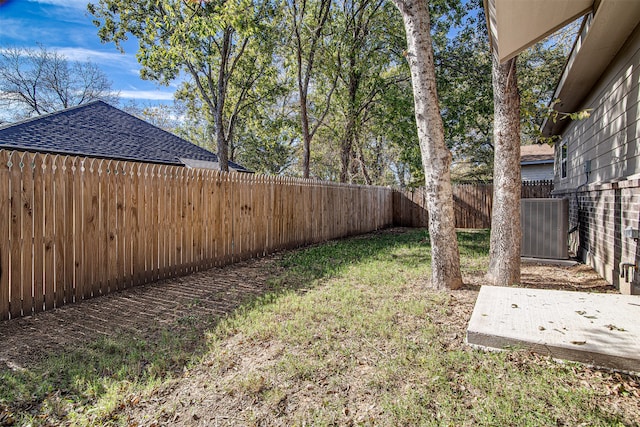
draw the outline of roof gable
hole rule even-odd
[[[184,165],[180,158],[190,159],[204,162],[217,163],[218,159],[216,155],[179,137],[101,101],[95,101],[55,113],[0,127],[0,148],[125,160],[176,165]],[[241,171],[248,171],[243,167],[230,161],[230,168]]]

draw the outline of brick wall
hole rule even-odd
[[[626,271],[631,274],[625,279],[621,277],[620,263],[640,263],[640,245],[632,239],[624,237],[624,231],[626,227],[640,228],[640,179],[631,179],[623,181],[603,184],[591,184],[579,187],[577,191],[558,190],[553,193],[555,197],[569,198],[570,204],[570,230],[574,230],[569,237],[570,250],[586,263],[590,265],[601,275],[625,294],[640,294],[640,274],[630,269]]]

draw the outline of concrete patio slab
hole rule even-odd
[[[512,347],[526,348],[538,353],[547,354],[555,358],[582,362],[596,366],[631,372],[640,372],[640,296],[613,294],[601,294],[537,289],[483,286],[479,293],[467,331],[467,342],[473,346],[492,349],[504,349]]]

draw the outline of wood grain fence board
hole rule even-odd
[[[203,232],[202,215],[203,211],[202,200],[202,191],[203,179],[202,174],[195,170],[193,172],[194,179],[193,194],[193,203],[192,210],[194,227],[192,230],[193,235],[192,238],[193,265],[194,271],[199,271],[202,267],[202,236]]]
[[[282,214],[280,210],[281,206],[280,200],[281,198],[281,186],[277,182],[275,177],[272,177],[271,188],[272,199],[271,216],[271,237],[272,243],[271,247],[274,252],[280,249],[280,237],[282,236],[279,222],[282,218]]]
[[[220,171],[215,171],[215,188],[213,189],[211,201],[212,213],[214,220],[212,234],[214,249],[215,265],[218,266],[222,265],[223,255],[222,235],[223,219],[223,193],[221,173]]]
[[[91,297],[102,295],[100,287],[100,238],[98,233],[99,229],[100,215],[100,176],[98,172],[98,164],[101,160],[91,159],[85,169],[84,186],[83,190],[85,195],[85,217],[87,232],[85,236],[85,273],[87,290],[87,294]]]
[[[140,284],[149,283],[153,268],[150,261],[149,248],[151,245],[151,233],[148,224],[150,215],[152,215],[151,192],[148,188],[148,185],[151,180],[149,170],[154,165],[146,164],[140,164],[138,171],[138,181],[137,185],[138,197],[138,235],[140,240],[138,248],[138,270],[137,277]]]
[[[458,184],[453,186],[454,205],[456,228],[488,228],[491,224],[493,185],[489,183],[478,183],[474,184]],[[394,191],[392,196],[393,200],[393,223],[401,226],[428,227],[428,211],[426,207],[426,195],[423,188],[419,188],[412,191]],[[552,181],[540,181],[536,182],[526,182],[522,184],[521,198],[544,197],[550,197],[553,186]]]
[[[166,166],[163,186],[164,190],[164,198],[158,201],[160,219],[162,223],[162,227],[160,227],[161,253],[161,263],[160,278],[163,279],[169,277],[169,264],[173,259],[172,255],[174,250],[173,247],[173,240],[175,236],[174,212],[176,208],[176,200],[173,191],[173,180],[172,169],[168,166]]]
[[[169,260],[170,260],[171,243],[170,236],[176,233],[171,222],[173,220],[172,211],[175,207],[175,201],[172,197],[170,170],[169,166],[163,166],[163,177],[162,188],[159,195],[158,204],[158,212],[160,225],[158,238],[159,240],[159,278],[163,279],[168,277]]]
[[[9,160],[11,165],[10,170],[11,193],[10,214],[10,225],[11,229],[10,233],[11,260],[11,266],[10,309],[11,317],[18,317],[22,315],[22,307],[21,294],[22,290],[21,277],[21,237],[22,232],[21,227],[22,220],[21,216],[22,212],[20,205],[22,180],[20,164],[20,154],[14,152]]]
[[[209,247],[208,253],[211,258],[209,264],[211,267],[219,265],[219,255],[220,217],[220,207],[219,198],[220,188],[219,171],[209,171],[209,182],[205,189],[208,214],[206,221],[208,230],[208,234],[207,238]]]
[[[55,303],[58,307],[65,302],[74,302],[77,269],[75,247],[77,235],[75,227],[76,215],[75,201],[76,197],[76,170],[77,158],[55,155],[53,159],[54,178],[53,183],[53,205],[54,209],[53,228],[53,247],[54,259],[53,272],[55,279],[54,283]]]
[[[222,196],[222,200],[224,204],[223,217],[223,224],[222,228],[223,232],[223,237],[224,254],[223,258],[225,264],[232,262],[234,253],[233,252],[233,220],[232,213],[235,201],[234,200],[234,193],[229,173],[223,173],[223,184],[224,192]]]
[[[200,242],[202,230],[201,216],[201,192],[202,180],[197,170],[191,170],[192,182],[191,186],[192,200],[191,213],[192,217],[191,221],[192,227],[190,227],[191,243],[190,247],[192,260],[191,263],[193,272],[200,270],[201,260],[201,255],[200,250],[201,246]]]
[[[34,194],[33,217],[34,221],[33,238],[33,308],[35,314],[44,310],[44,225],[44,159],[42,154],[38,154],[33,158],[34,164],[33,172],[34,174],[34,185],[33,190]]]
[[[198,175],[197,170],[191,168],[190,172],[191,178],[191,184],[190,188],[191,192],[191,205],[189,208],[189,214],[191,217],[191,228],[187,223],[187,227],[190,238],[189,239],[190,243],[189,247],[191,258],[191,271],[198,271],[200,266],[200,235],[202,229],[200,219],[198,216],[198,210],[202,209],[200,205],[200,186],[202,181]]]
[[[10,216],[11,212],[10,207],[10,172],[7,164],[9,160],[9,153],[4,150],[0,150],[0,320],[5,320],[9,318],[9,311],[10,301],[9,297],[10,279],[10,260],[11,256],[10,235]]]
[[[118,161],[71,157],[13,154],[0,150],[0,164],[11,157],[14,161],[11,168],[0,166],[0,198],[7,201],[0,208],[0,237],[5,236],[0,243],[0,317],[16,317],[166,277],[172,277],[240,259],[263,255],[269,252],[379,228],[387,216],[393,219],[393,196],[389,189],[322,183],[310,180],[196,170],[170,166],[142,165]],[[23,168],[14,160],[24,155]],[[380,211],[382,203],[388,203],[387,213]]]
[[[148,270],[145,276],[145,282],[149,283],[159,278],[159,237],[160,227],[158,207],[158,199],[162,183],[159,173],[159,167],[155,165],[145,167],[147,178],[144,189],[147,209],[145,211],[145,232],[147,237],[145,245],[145,264]]]
[[[169,245],[168,260],[166,269],[167,271],[166,276],[168,277],[173,276],[178,274],[178,266],[176,265],[180,259],[178,251],[180,246],[181,237],[180,233],[181,229],[181,224],[179,223],[179,219],[181,208],[181,195],[178,189],[178,184],[179,176],[176,171],[170,168],[172,178],[171,183],[171,196],[173,204],[170,208],[170,221],[172,232],[168,238]]]
[[[238,199],[236,203],[237,213],[234,217],[236,217],[236,234],[238,237],[238,256],[237,260],[245,259],[246,255],[247,235],[247,228],[246,224],[248,215],[246,201],[246,195],[245,193],[246,189],[243,177],[239,174],[233,173],[237,188],[237,192],[236,192]]]
[[[240,206],[240,196],[239,192],[240,188],[238,184],[237,178],[235,173],[229,173],[229,178],[231,185],[231,198],[232,202],[229,213],[231,225],[231,231],[229,238],[232,243],[232,257],[231,262],[235,262],[239,260],[239,253],[241,236],[240,221],[241,217]]]
[[[246,258],[247,246],[247,238],[248,228],[247,230],[248,207],[246,203],[246,184],[243,176],[237,173],[233,173],[237,188],[238,201],[236,206],[238,210],[236,215],[237,221],[236,220],[237,231],[235,234],[239,235],[238,242],[238,260],[242,260]]]
[[[201,181],[199,190],[200,194],[200,204],[201,208],[200,217],[201,237],[200,242],[201,264],[200,270],[205,270],[212,267],[212,257],[210,254],[210,245],[209,241],[210,231],[209,227],[210,215],[210,206],[208,201],[209,193],[208,189],[211,185],[211,170],[204,170],[201,175]]]
[[[174,189],[176,196],[176,209],[174,212],[174,221],[176,225],[176,231],[173,254],[174,258],[171,268],[171,275],[182,275],[184,270],[183,257],[184,233],[183,229],[184,225],[183,219],[185,198],[184,199],[183,182],[183,175],[181,170],[176,172],[176,178],[174,182]]]
[[[217,196],[219,189],[217,176],[219,171],[208,171],[208,182],[205,187],[207,208],[206,226],[208,231],[207,236],[208,252],[209,262],[208,266],[212,267],[217,265],[217,243],[219,226],[217,226],[219,214],[219,210],[217,200]]]
[[[132,237],[129,242],[130,254],[130,286],[139,286],[142,270],[140,267],[140,241],[139,237],[140,231],[140,224],[139,211],[141,202],[139,198],[139,166],[134,163],[130,163],[130,189],[129,204],[127,212],[129,231]]]
[[[90,288],[85,281],[86,260],[84,256],[84,246],[85,242],[84,235],[85,231],[84,216],[84,207],[83,187],[84,173],[86,170],[86,159],[75,158],[74,163],[73,192],[74,196],[73,201],[74,223],[73,235],[74,241],[74,252],[75,266],[74,283],[71,288],[65,286],[65,284],[56,280],[56,287],[65,287],[65,303],[83,300],[90,296]],[[60,212],[58,211],[56,217],[56,248],[59,243],[59,237],[63,229],[60,225],[59,220]],[[58,196],[58,187],[62,192],[64,184],[61,175],[56,177],[60,179],[60,185],[56,187],[56,196]],[[57,249],[56,258],[58,265],[59,253]],[[57,264],[56,271],[59,271]],[[59,204],[63,205],[63,201]]]
[[[172,192],[172,197],[174,201],[170,218],[172,224],[173,232],[170,238],[170,246],[171,250],[169,253],[170,256],[168,264],[168,276],[178,275],[180,268],[178,264],[181,258],[179,254],[181,242],[181,232],[182,226],[179,219],[181,215],[182,203],[182,193],[179,191],[178,184],[180,177],[178,173],[174,171],[174,178],[171,182]]]
[[[179,187],[179,189],[182,195],[181,214],[179,220],[181,227],[181,256],[180,265],[182,266],[181,275],[187,274],[190,272],[189,267],[190,263],[189,254],[189,249],[190,245],[189,238],[189,234],[187,224],[189,220],[190,197],[189,178],[189,169],[185,168],[182,168],[182,175]]]
[[[242,173],[238,175],[242,183],[242,190],[243,200],[242,205],[244,208],[244,215],[242,223],[243,230],[243,258],[246,259],[250,258],[252,254],[252,237],[255,225],[253,222],[253,215],[252,210],[253,208],[251,200],[251,189],[250,180],[252,175]]]
[[[34,185],[33,164],[34,166],[34,153],[25,153],[21,159],[23,176],[23,180],[21,192],[22,226],[22,259],[21,263],[22,269],[22,299],[23,315],[31,315],[33,312],[33,296],[34,292],[33,285],[33,225]]]
[[[200,234],[198,239],[199,267],[199,271],[208,269],[213,266],[210,264],[211,257],[208,256],[208,247],[207,236],[208,232],[207,227],[207,222],[209,214],[209,206],[207,202],[207,193],[206,189],[209,183],[209,172],[211,171],[201,170],[199,177],[199,185],[197,190],[199,207],[198,217]]]
[[[189,173],[190,169],[186,168],[182,168],[182,177],[179,188],[183,196],[182,209],[180,221],[181,227],[181,251],[182,257],[180,264],[182,267],[181,274],[186,274],[190,273],[190,252],[189,252],[191,244],[189,237],[188,225],[190,216],[190,202],[191,204],[190,195],[191,191],[189,177]]]
[[[105,208],[107,219],[107,229],[106,238],[108,258],[107,268],[109,288],[111,293],[119,289],[117,265],[117,196],[115,175],[117,166],[115,161],[111,160],[107,164],[106,184],[107,186],[107,204]]]
[[[268,205],[268,198],[269,190],[266,182],[266,178],[263,174],[259,179],[260,193],[259,191],[258,198],[259,206],[256,213],[258,217],[258,225],[259,229],[258,240],[258,247],[257,256],[265,256],[268,245],[267,237],[268,229],[268,223],[267,219],[269,214],[266,208]]]
[[[116,234],[116,252],[117,250],[116,264],[117,276],[116,281],[118,289],[122,289],[126,288],[126,283],[124,275],[125,271],[124,267],[126,254],[125,253],[125,247],[124,243],[125,239],[125,196],[125,189],[123,183],[123,176],[124,174],[122,162],[117,162],[115,170],[116,222],[115,228]]]
[[[245,196],[248,210],[247,221],[248,232],[247,233],[247,240],[246,257],[251,258],[255,256],[256,250],[256,232],[257,224],[255,219],[256,201],[256,197],[254,193],[257,189],[255,186],[254,174],[243,174],[245,179]]]
[[[109,225],[108,228],[108,237],[109,241],[107,247],[109,254],[109,291],[114,292],[118,290],[120,285],[118,270],[118,191],[117,189],[118,183],[117,179],[118,169],[117,161],[111,159],[108,164],[108,180],[109,178],[107,193],[108,191],[108,213],[107,211]]]
[[[145,284],[159,279],[159,244],[160,222],[157,202],[162,186],[162,182],[160,176],[159,166],[155,165],[146,165],[145,170],[146,179],[144,188],[146,209],[145,210],[145,264],[146,268],[145,277]]]
[[[99,258],[95,264],[99,283],[102,290],[107,293],[111,292],[111,288],[109,264],[110,236],[109,210],[110,206],[110,192],[109,184],[110,174],[106,171],[109,167],[109,160],[105,159],[101,159],[97,166],[98,176],[97,176],[99,203],[97,230],[97,249]]]
[[[92,264],[95,271],[95,279],[102,293],[110,293],[109,285],[108,256],[108,184],[106,170],[107,160],[102,159],[93,166],[96,174],[95,180],[97,199],[96,236],[95,241],[97,257]]]
[[[190,169],[183,168],[183,176],[180,189],[183,195],[182,214],[180,220],[182,231],[182,259],[180,263],[183,267],[181,275],[190,273],[190,254],[189,252],[191,244],[189,237],[188,225],[190,212],[190,202],[191,204],[190,195],[191,191],[189,179],[189,173]]]
[[[125,170],[124,181],[124,205],[123,209],[124,217],[124,236],[124,273],[125,287],[131,287],[133,284],[133,266],[134,262],[133,241],[130,236],[134,235],[134,229],[133,206],[137,201],[137,194],[133,187],[133,164],[125,161],[124,166]]]

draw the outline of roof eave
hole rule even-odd
[[[508,0],[483,0],[490,44],[500,63],[507,61],[559,29],[591,11],[595,0],[528,0],[524,1]]]

